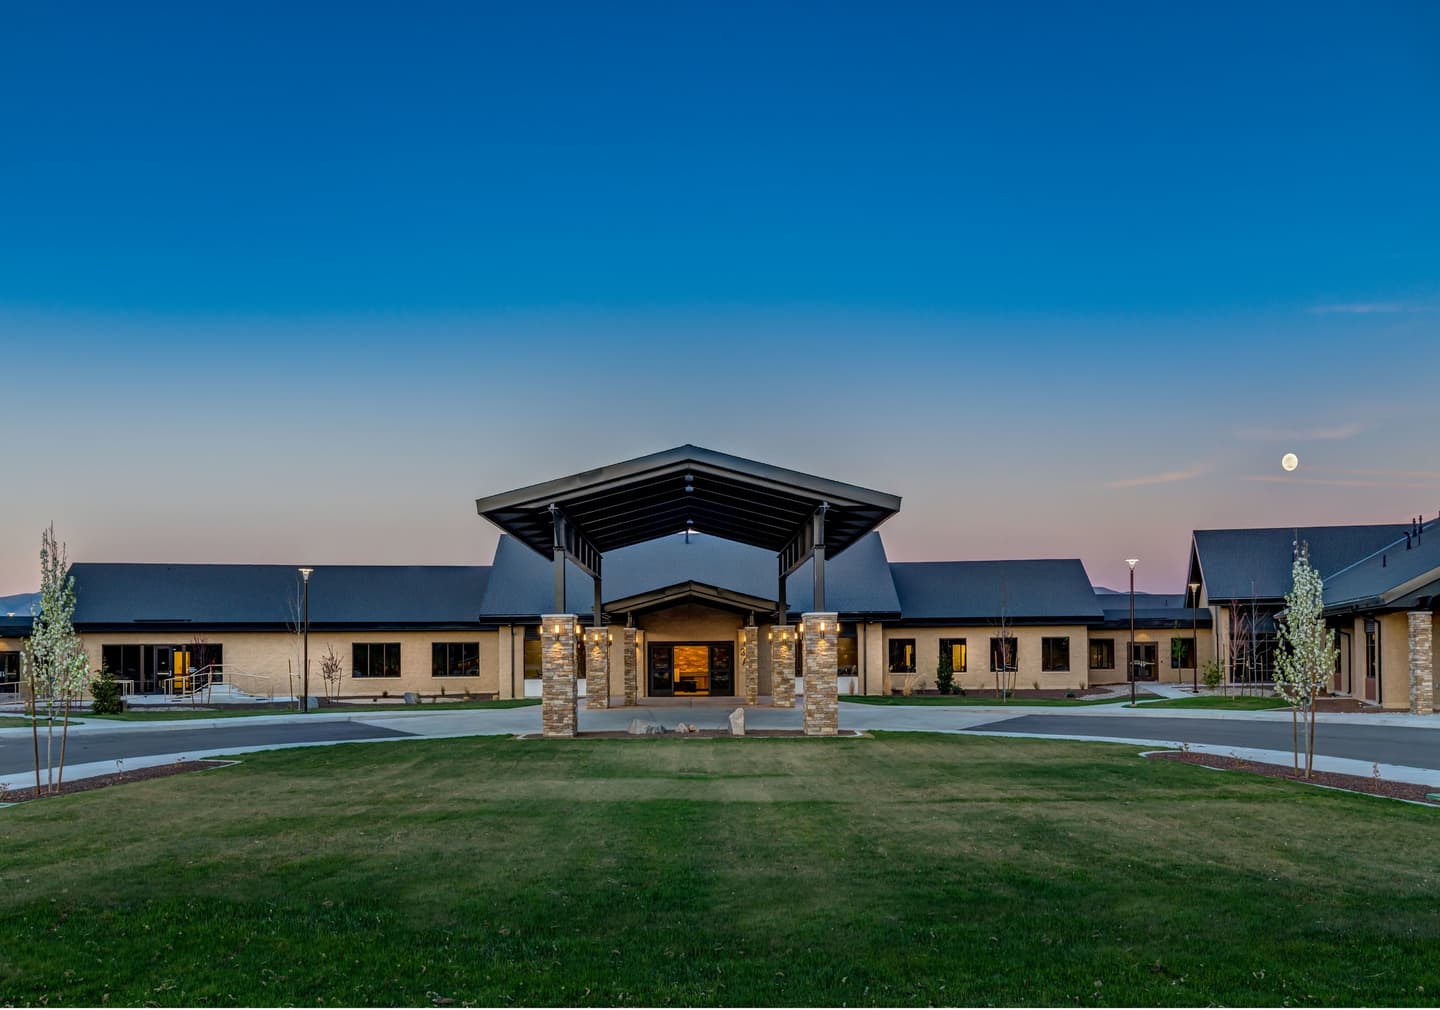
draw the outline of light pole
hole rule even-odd
[[[1191,602],[1192,606],[1192,694],[1198,694],[1198,594],[1201,584],[1197,582],[1190,582],[1189,586],[1192,598]]]
[[[309,693],[308,676],[309,671],[308,662],[308,586],[309,578],[313,571],[311,567],[302,567],[298,569],[302,576],[303,586],[302,621],[303,633],[303,650],[302,657],[303,675],[303,700],[301,705],[302,711],[308,712]]]
[[[1130,577],[1130,620],[1129,643],[1127,654],[1128,677],[1130,685],[1131,704],[1132,708],[1136,702],[1135,673],[1135,656],[1134,652],[1135,638],[1134,593],[1134,571],[1139,559],[1131,558],[1126,562],[1129,567]]]

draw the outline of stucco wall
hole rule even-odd
[[[391,697],[409,691],[427,694],[461,695],[467,690],[473,693],[498,693],[498,634],[492,631],[420,632],[333,632],[312,630],[310,637],[310,694],[318,696],[325,692],[320,673],[321,659],[331,646],[344,664],[340,690],[341,696],[368,697],[388,692]],[[224,666],[235,686],[259,694],[265,685],[277,696],[299,692],[301,664],[296,635],[282,632],[208,633],[195,629],[185,634],[161,633],[92,633],[81,636],[94,671],[100,669],[103,645],[180,645],[199,637],[208,643],[222,645]],[[355,678],[352,674],[352,644],[362,642],[399,643],[401,647],[401,676],[397,678]],[[480,673],[473,677],[432,677],[432,644],[436,642],[464,642],[479,641]]]
[[[1083,626],[1026,626],[1007,628],[1007,635],[1017,640],[1017,671],[1013,685],[1020,690],[1032,689],[1037,682],[1041,689],[1077,689],[1088,685],[1087,629]],[[889,642],[899,639],[915,639],[916,655],[914,689],[919,690],[934,689],[940,638],[966,638],[968,656],[967,671],[955,673],[955,682],[967,690],[993,688],[995,681],[989,662],[990,637],[999,637],[998,626],[960,626],[946,627],[886,627],[880,669],[888,672]],[[1041,638],[1067,635],[1070,640],[1070,669],[1066,671],[1042,671]],[[892,679],[877,676],[871,671],[872,689],[876,680]],[[897,689],[902,681],[893,677],[893,684]]]

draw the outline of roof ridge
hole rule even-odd
[[[1327,576],[1322,575],[1322,581],[1327,581],[1340,576],[1380,556],[1398,548],[1401,542],[1410,542],[1411,534],[1407,532],[1389,543],[1361,558],[1339,569]],[[1428,527],[1432,529],[1440,524],[1440,518],[1428,521]],[[1421,533],[1427,529],[1427,522],[1422,520],[1420,527]],[[1413,525],[1409,528],[1413,529]]]

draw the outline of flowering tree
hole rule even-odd
[[[1292,587],[1286,598],[1286,610],[1283,621],[1279,622],[1274,690],[1291,705],[1296,770],[1299,771],[1300,739],[1304,739],[1306,779],[1312,777],[1313,763],[1316,699],[1329,682],[1338,656],[1334,630],[1326,626],[1323,617],[1323,582],[1318,572],[1309,562],[1308,545],[1301,544],[1296,551],[1292,569]]]
[[[74,580],[69,574],[66,546],[56,541],[53,524],[42,533],[40,599],[31,634],[25,645],[24,654],[33,715],[32,732],[35,743],[36,795],[41,792],[41,765],[38,738],[39,706],[43,702],[47,727],[45,755],[46,785],[53,792],[62,784],[70,712],[74,701],[83,695],[89,679],[88,659],[81,641],[73,627],[73,615],[76,602]],[[54,758],[53,739],[58,707],[63,714],[58,776]]]

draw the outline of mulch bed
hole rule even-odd
[[[42,771],[42,791],[40,799],[92,790],[122,784],[141,781],[234,764],[234,761],[196,760],[175,763],[66,781],[62,785],[55,793],[44,792]],[[35,799],[33,773],[29,785],[11,783],[8,790],[0,792],[0,803],[16,803]]]
[[[668,727],[664,733],[652,734],[631,734],[624,730],[604,731],[585,731],[576,733],[575,738],[586,739],[671,739],[728,738],[732,736],[727,729],[699,729],[693,732],[678,733]],[[786,729],[782,730],[770,729],[766,730],[754,729],[747,729],[743,736],[765,738],[802,738],[806,736],[802,730]],[[853,730],[840,730],[836,736],[853,738],[865,736],[864,732]],[[540,734],[519,734],[515,739],[544,739]]]
[[[1059,688],[1055,689],[1015,689],[1009,692],[1010,700],[1038,699],[1087,698],[1102,696],[1114,693],[1115,684],[1110,686],[1088,687],[1083,690]],[[997,701],[1001,700],[993,687],[966,687],[965,693],[979,698],[994,697]],[[940,697],[939,692],[931,687],[926,689],[912,691],[912,696],[925,697]],[[1137,693],[1145,694],[1144,683],[1137,683]],[[903,690],[891,689],[891,696],[903,696]]]
[[[1440,793],[1440,787],[1392,781],[1374,777],[1343,774],[1316,770],[1308,783],[1389,798],[1405,800],[1440,807],[1436,800],[1427,799],[1427,794]],[[1306,783],[1302,772],[1297,775],[1292,766],[1252,761],[1216,754],[1192,752],[1169,751],[1149,753],[1147,757],[1158,760],[1167,760],[1225,770],[1242,771],[1264,776]]]

